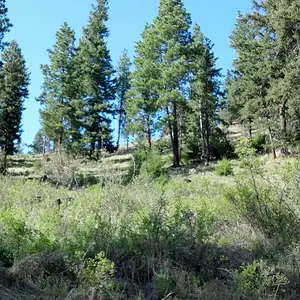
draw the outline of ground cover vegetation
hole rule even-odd
[[[40,66],[44,79],[39,98],[41,126],[27,154],[22,154],[21,137],[22,131],[21,120],[30,81],[26,64],[17,41],[5,42],[4,35],[11,27],[5,1],[0,0],[0,172],[0,299],[141,299],[260,300],[279,299],[296,300],[300,298],[300,166],[298,97],[299,93],[299,43],[300,1],[265,0],[253,1],[253,11],[239,16],[229,41],[237,54],[232,68],[223,79],[222,70],[218,69],[212,43],[192,21],[181,0],[160,0],[158,13],[152,23],[145,25],[132,62],[126,49],[121,53],[117,66],[113,65],[107,43],[109,30],[106,24],[109,18],[107,0],[96,0],[78,44],[71,27],[65,22],[56,34],[56,42],[49,51],[49,64]],[[115,118],[117,125],[117,137],[114,143],[112,122]]]

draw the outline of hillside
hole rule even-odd
[[[297,183],[300,175],[299,158],[282,158],[275,161],[266,156],[243,158],[225,163],[225,168],[230,171],[227,176],[216,175],[216,170],[220,170],[221,162],[206,166],[192,163],[178,169],[170,169],[166,163],[163,173],[157,173],[158,161],[168,162],[168,155],[149,157],[140,174],[130,184],[122,184],[118,176],[126,174],[130,168],[133,153],[120,153],[103,158],[101,162],[80,161],[78,173],[100,179],[100,183],[72,189],[33,179],[43,174],[40,166],[41,156],[15,156],[10,162],[10,172],[12,176],[1,177],[0,186],[0,273],[0,299],[184,299],[219,300],[262,299],[299,299],[299,281],[298,265],[300,261],[298,249],[300,217]],[[48,162],[52,163],[56,159],[53,155]]]

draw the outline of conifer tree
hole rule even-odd
[[[279,0],[266,0],[256,5],[265,11],[269,27],[273,29],[274,43],[276,46],[276,56],[274,60],[274,65],[276,62],[276,68],[273,68],[272,84],[270,90],[270,94],[275,100],[278,107],[280,134],[281,139],[287,138],[292,133],[297,134],[300,125],[299,112],[299,94],[300,90],[299,86],[300,82],[300,30],[299,26],[300,18],[300,0],[285,1]]]
[[[207,164],[209,163],[211,154],[211,137],[213,134],[214,128],[216,125],[216,116],[219,97],[221,95],[219,78],[221,77],[220,70],[216,68],[216,59],[212,50],[212,46],[210,40],[204,37],[197,24],[194,28],[192,38],[190,60],[191,72],[190,95],[189,131],[191,135],[192,140],[197,146],[196,152],[201,160],[205,160]]]
[[[187,100],[186,94],[187,82],[189,71],[189,67],[187,63],[188,59],[188,46],[191,41],[190,31],[191,21],[190,15],[183,6],[182,0],[161,0],[160,2],[158,15],[155,20],[154,24],[157,34],[154,38],[158,40],[159,61],[160,71],[160,76],[158,88],[159,96],[159,104],[165,118],[165,123],[168,129],[172,146],[173,158],[173,166],[177,168],[180,164],[180,113],[186,110]]]
[[[27,70],[25,61],[20,48],[16,41],[11,41],[1,56],[2,64],[0,71],[0,147],[3,152],[4,150],[5,155],[9,154],[11,155],[16,152],[16,143],[21,143],[21,132],[22,134],[21,125],[22,113],[24,110],[24,101],[28,96],[29,74]]]
[[[0,0],[0,50],[3,50],[6,45],[5,41],[4,43],[3,41],[5,33],[10,31],[10,29],[12,26],[8,17],[7,18],[7,13],[8,11],[6,5],[6,0]]]
[[[128,145],[128,135],[125,130],[126,126],[126,113],[125,109],[126,103],[126,95],[130,88],[130,80],[131,70],[130,72],[131,64],[129,56],[128,58],[128,53],[126,49],[125,49],[122,54],[118,63],[117,72],[117,84],[116,88],[117,102],[118,124],[118,128],[117,147],[119,147],[120,141],[121,136],[126,137]]]
[[[34,153],[39,154],[43,154],[49,151],[51,147],[50,144],[51,144],[50,139],[46,136],[44,134],[42,130],[40,128],[36,134],[34,138],[33,144],[30,146],[33,150]]]
[[[40,112],[43,132],[53,141],[56,148],[59,149],[63,148],[68,149],[77,147],[80,139],[80,131],[81,103],[79,99],[80,83],[77,71],[78,66],[76,58],[75,33],[65,22],[56,35],[56,43],[51,50],[48,50],[50,62],[48,65],[42,65],[41,67],[44,78],[42,89],[42,93],[38,100],[44,106]]]
[[[84,104],[83,113],[84,111],[83,123],[86,142],[90,150],[90,156],[94,154],[98,157],[98,150],[111,143],[111,120],[114,112],[113,107],[113,101],[115,97],[114,82],[112,76],[114,72],[111,62],[110,54],[108,49],[106,40],[109,34],[108,29],[105,24],[108,20],[108,13],[107,0],[98,0],[96,5],[90,13],[89,22],[83,33],[80,41],[79,50],[79,59],[81,66],[81,79],[83,83],[81,94]]]
[[[136,48],[136,55],[134,61],[135,70],[132,75],[130,83],[131,87],[126,96],[126,104],[125,108],[127,121],[126,130],[128,132],[134,134],[143,139],[145,137],[150,148],[151,148],[153,135],[158,130],[158,111],[159,113],[158,101],[159,97],[158,82],[160,74],[160,67],[158,63],[159,57],[159,53],[157,50],[157,42],[155,29],[153,25],[146,25],[146,26],[142,35],[142,40],[137,43]]]

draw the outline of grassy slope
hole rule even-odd
[[[83,295],[87,288],[82,285],[71,293],[64,276],[60,282],[60,270],[50,268],[46,282],[53,279],[59,282],[60,286],[43,283],[41,271],[50,266],[60,264],[60,252],[72,258],[77,252],[84,256],[90,251],[89,255],[93,256],[95,251],[104,250],[109,258],[116,263],[119,285],[131,295],[130,299],[187,299],[220,300],[250,299],[242,297],[243,293],[236,288],[234,277],[241,264],[251,263],[253,259],[262,257],[260,245],[270,243],[261,232],[251,227],[242,215],[226,197],[226,191],[236,186],[235,176],[221,177],[215,174],[216,163],[207,167],[202,165],[191,165],[175,170],[170,169],[172,177],[165,185],[146,177],[137,179],[132,185],[124,186],[112,182],[104,187],[98,185],[78,190],[56,189],[52,185],[25,178],[37,178],[43,173],[36,167],[42,156],[14,156],[10,163],[9,173],[16,178],[1,177],[0,186],[0,244],[9,248],[17,259],[12,267],[0,268],[0,299],[75,299],[99,299],[88,297],[76,298],[75,293]],[[125,174],[131,161],[131,155],[122,153],[104,158],[102,162],[83,162],[78,173],[99,177]],[[158,246],[155,237],[159,233],[158,229],[164,229],[172,237],[163,235],[163,240],[159,240],[159,245],[178,254],[173,257],[158,262],[153,258]],[[275,162],[265,156],[260,159],[266,161],[264,173],[276,176],[276,171],[294,160],[279,159]],[[131,276],[142,276],[144,266],[154,272],[154,279],[146,276],[148,284],[132,285]],[[277,298],[276,286],[274,293],[251,299],[297,299],[298,296],[287,298]],[[56,199],[66,199],[72,197],[75,201],[64,201],[60,208],[57,205]],[[120,293],[101,299],[124,299]],[[239,174],[238,162],[233,161],[234,173]],[[164,239],[172,241],[173,234],[175,245],[164,245]],[[50,257],[40,258],[40,253],[55,253]],[[197,240],[201,242],[195,249],[190,246]],[[169,282],[176,282],[176,287],[168,287]],[[16,281],[18,276],[22,277],[17,285]],[[0,246],[0,262],[3,254]],[[155,222],[160,225],[156,230]],[[180,236],[182,229],[185,235]]]

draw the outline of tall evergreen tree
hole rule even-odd
[[[158,39],[159,44],[158,49],[160,55],[159,60],[160,70],[159,97],[160,106],[165,116],[165,121],[169,132],[173,154],[173,166],[177,168],[180,164],[180,114],[184,111],[187,104],[187,82],[189,70],[188,62],[188,46],[191,41],[190,29],[191,23],[190,15],[183,6],[182,0],[161,0],[160,2],[158,15],[154,22],[157,34],[154,38]]]
[[[221,77],[220,69],[216,68],[216,59],[212,50],[212,46],[210,40],[204,37],[197,24],[194,28],[192,37],[190,61],[191,71],[190,96],[189,131],[191,135],[193,143],[195,143],[198,149],[195,149],[201,160],[205,160],[208,165],[211,153],[211,137],[216,124],[216,116],[219,97],[221,95],[219,78]]]
[[[0,0],[0,50],[3,50],[6,44],[7,43],[3,42],[4,36],[6,32],[10,32],[9,31],[12,26],[8,17],[7,18],[7,13],[8,11],[6,5],[6,0]]]
[[[3,64],[0,71],[0,148],[6,154],[14,154],[16,150],[16,143],[21,143],[21,132],[22,134],[21,125],[22,113],[24,110],[24,101],[28,96],[29,74],[26,67],[25,59],[24,59],[20,48],[16,41],[12,41],[5,50],[2,55],[2,62]]]
[[[263,12],[261,12],[262,7],[256,5],[253,14],[239,15],[237,25],[231,37],[232,47],[236,50],[237,58],[234,62],[234,68],[233,77],[228,88],[229,98],[229,106],[238,117],[241,122],[248,124],[249,136],[252,137],[252,124],[255,124],[264,133],[269,133],[271,146],[277,133],[279,114],[277,99],[270,92],[271,85],[274,77],[280,76],[278,70],[278,60],[275,58],[277,53],[275,35],[268,23],[268,19]],[[275,150],[272,146],[274,158],[276,155]]]
[[[119,147],[120,141],[121,136],[126,137],[128,145],[128,135],[125,130],[126,126],[126,112],[125,108],[126,104],[126,95],[130,88],[130,80],[131,70],[130,72],[131,64],[129,56],[128,58],[128,53],[126,49],[125,49],[122,54],[118,63],[117,72],[117,84],[116,88],[117,102],[118,124],[118,128],[117,147]]]
[[[131,77],[131,87],[126,96],[127,99],[125,108],[126,112],[127,124],[126,131],[136,135],[142,139],[145,137],[151,149],[153,136],[158,128],[159,109],[158,104],[159,95],[158,82],[160,75],[160,67],[158,63],[159,57],[158,45],[156,37],[157,34],[153,25],[146,25],[146,26],[142,35],[142,40],[137,43],[136,48],[136,55],[134,61],[135,70]]]
[[[282,138],[288,137],[291,133],[296,135],[300,125],[299,113],[300,71],[300,30],[299,26],[300,18],[300,0],[285,1],[281,0],[265,0],[255,5],[265,12],[269,27],[273,29],[276,48],[276,55],[275,59],[277,68],[273,72],[278,76],[273,76],[272,85],[270,89],[270,93],[278,105],[280,125],[280,134]]]
[[[36,134],[34,138],[33,144],[29,146],[33,149],[33,151],[34,153],[39,154],[43,154],[49,151],[51,147],[50,144],[50,139],[46,136],[44,134],[42,130],[40,128]]]
[[[48,50],[50,62],[48,65],[42,65],[41,67],[44,78],[42,89],[42,93],[38,100],[44,106],[40,112],[43,131],[47,136],[53,140],[55,147],[59,149],[64,148],[69,148],[75,145],[79,142],[80,136],[81,101],[79,99],[80,83],[77,72],[78,67],[76,58],[75,33],[65,22],[56,35],[56,43],[51,50]]]
[[[90,150],[90,155],[98,155],[98,150],[102,148],[111,142],[111,117],[114,112],[113,107],[113,101],[115,97],[114,82],[112,76],[114,72],[111,62],[110,54],[108,49],[106,40],[109,34],[108,29],[105,24],[108,20],[108,13],[107,0],[98,0],[96,5],[91,12],[88,25],[85,29],[79,45],[79,58],[81,66],[81,76],[83,84],[82,93],[82,98],[84,101],[84,123],[85,137]]]

